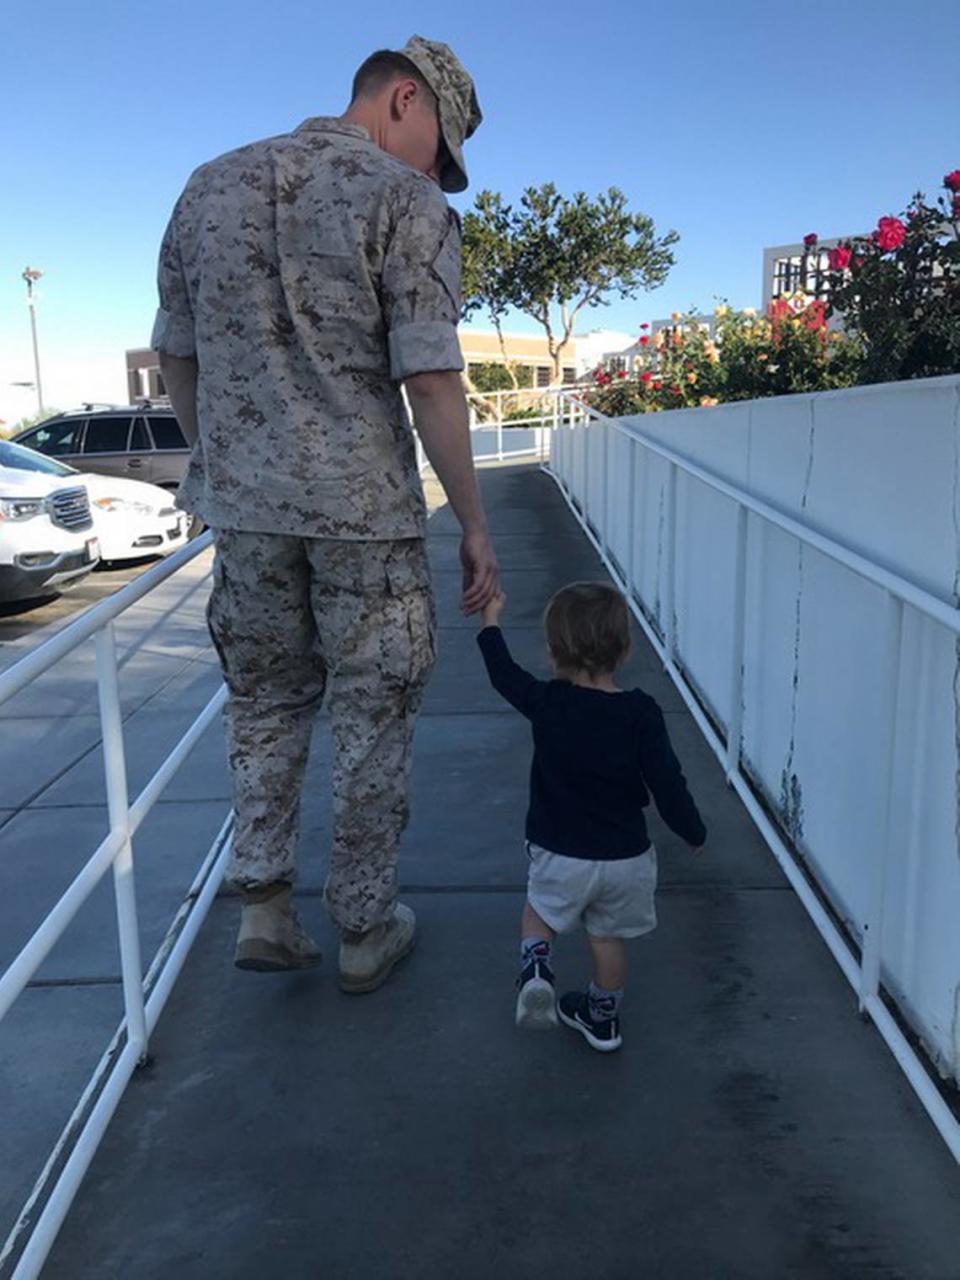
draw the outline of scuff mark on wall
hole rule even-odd
[[[804,590],[804,562],[805,544],[798,540],[798,571],[794,626],[793,670],[792,678],[790,736],[786,761],[781,777],[780,811],[786,828],[795,843],[799,843],[802,832],[803,820],[801,787],[794,769],[797,717],[799,697],[799,672],[801,637],[801,613]],[[815,398],[809,401],[810,419],[808,442],[808,457],[800,505],[801,512],[805,511],[808,499],[814,460],[815,438]]]

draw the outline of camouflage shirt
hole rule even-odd
[[[159,313],[152,338],[155,350],[198,360],[198,441],[177,501],[215,528],[343,539],[383,540],[423,536],[425,511],[412,434],[399,386],[410,374],[463,369],[456,331],[460,303],[460,223],[434,182],[378,148],[361,126],[317,117],[288,134],[240,148],[194,172],[174,210],[159,253]]]

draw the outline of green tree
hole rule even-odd
[[[606,305],[614,298],[625,299],[662,284],[675,260],[670,247],[680,239],[674,230],[658,238],[651,217],[628,211],[626,195],[613,186],[593,200],[581,191],[567,199],[550,183],[524,191],[518,210],[504,204],[501,195],[484,190],[464,221],[466,309],[485,306],[498,325],[511,307],[534,319],[546,332],[554,385],[562,381],[562,351],[572,336],[577,317],[584,308]]]
[[[515,391],[519,386],[515,363],[508,358],[502,326],[510,305],[513,259],[513,247],[510,231],[510,209],[504,207],[500,194],[484,190],[476,199],[476,212],[468,211],[463,218],[463,276],[462,280],[463,318],[467,319],[478,310],[485,310],[497,335],[509,384]],[[477,382],[477,390],[501,389],[481,386]]]

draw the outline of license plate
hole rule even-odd
[[[84,551],[84,563],[91,563],[100,558],[100,545],[98,539],[94,538],[86,541]]]

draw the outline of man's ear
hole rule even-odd
[[[416,81],[412,79],[402,79],[397,81],[392,90],[390,102],[391,116],[395,119],[402,120],[418,99],[420,91]]]

